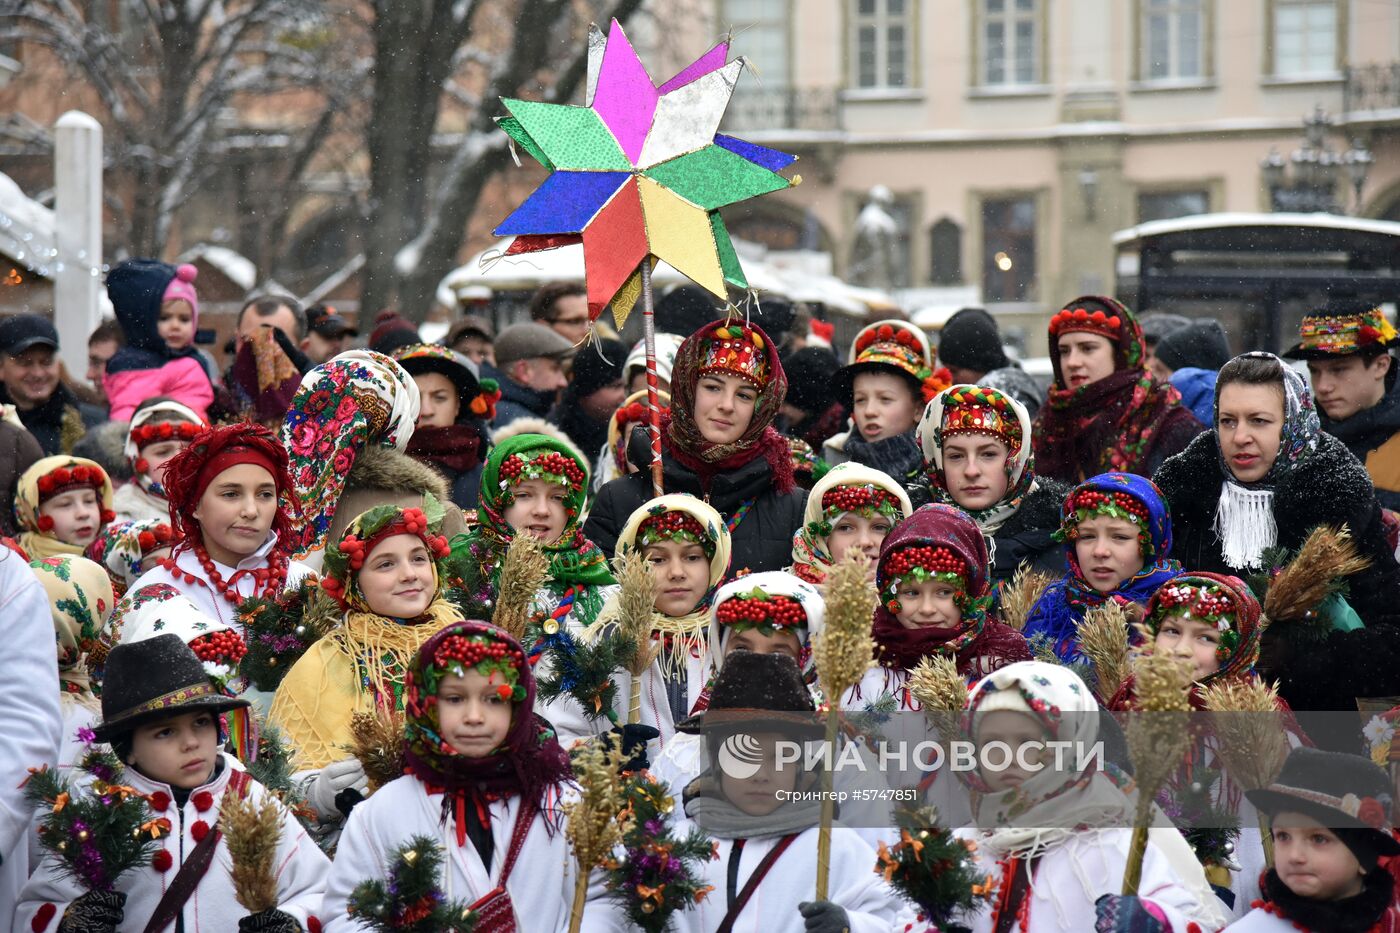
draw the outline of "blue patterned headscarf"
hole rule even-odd
[[[1088,610],[1110,599],[1121,604],[1133,603],[1144,604],[1158,588],[1182,572],[1179,563],[1171,559],[1172,533],[1170,509],[1160,489],[1149,479],[1131,473],[1111,472],[1095,476],[1075,488],[1066,499],[1062,509],[1062,524],[1057,536],[1064,540],[1068,572],[1065,577],[1048,586],[1029,614],[1023,633],[1029,641],[1043,635],[1063,663],[1080,663],[1085,660],[1078,650],[1077,625]],[[1084,579],[1070,535],[1080,519],[1075,507],[1076,498],[1086,490],[1128,495],[1146,510],[1143,568],[1110,594],[1100,593]]]

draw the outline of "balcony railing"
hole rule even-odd
[[[1346,68],[1344,91],[1344,112],[1351,113],[1362,111],[1372,111],[1400,109],[1400,62],[1386,64],[1375,64]]]
[[[828,130],[841,130],[841,111],[837,89],[748,88],[735,93],[730,102],[723,126],[728,131],[755,131],[779,129]]]

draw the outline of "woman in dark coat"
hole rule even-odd
[[[1340,441],[1321,432],[1311,396],[1301,377],[1272,354],[1255,352],[1237,357],[1220,370],[1215,399],[1216,430],[1198,436],[1182,453],[1169,459],[1153,477],[1171,504],[1176,530],[1172,555],[1188,569],[1244,576],[1265,568],[1265,550],[1276,546],[1295,552],[1318,525],[1346,526],[1370,567],[1348,578],[1348,601],[1365,626],[1342,632],[1319,622],[1274,619],[1264,634],[1259,669],[1266,679],[1279,681],[1281,696],[1296,710],[1355,710],[1354,698],[1400,694],[1400,568],[1382,530],[1380,507],[1365,469]]]
[[[987,541],[993,586],[1008,580],[1023,563],[1060,577],[1066,569],[1063,547],[1053,538],[1060,525],[1060,511],[1070,486],[1036,475],[1031,448],[1031,421],[1026,407],[1009,395],[994,388],[963,384],[944,390],[929,403],[916,430],[925,461],[925,477],[909,487],[911,501],[918,507],[933,501],[957,506],[975,520]]]
[[[771,426],[786,394],[786,379],[776,351],[760,327],[734,322],[710,322],[684,341],[677,354],[672,375],[672,407],[661,423],[665,493],[687,493],[704,499],[724,517],[732,535],[731,573],[781,570],[790,563],[793,536],[802,522],[806,493],[795,484],[788,441]],[[653,496],[649,451],[639,457],[646,432],[637,431],[629,453],[640,471],[611,481],[600,490],[583,530],[611,559],[617,538],[629,515]]]
[[[1181,451],[1204,428],[1170,385],[1158,382],[1144,366],[1145,349],[1141,328],[1131,311],[1120,302],[1106,296],[1085,296],[1072,300],[1050,319],[1050,354],[1054,376],[1046,404],[1041,407],[1035,425],[1034,451],[1040,475],[1075,484],[1105,472],[1126,472],[1148,477],[1170,456]]]

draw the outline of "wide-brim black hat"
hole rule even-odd
[[[433,345],[410,345],[399,349],[394,355],[400,366],[411,375],[434,373],[444,376],[457,388],[460,402],[460,415],[470,415],[468,405],[481,391],[480,384],[465,357],[449,349]]]
[[[102,722],[93,728],[97,740],[107,742],[151,719],[199,711],[218,713],[250,706],[247,700],[225,695],[215,686],[197,655],[177,634],[164,634],[143,641],[116,645],[108,656],[103,677]]]
[[[676,727],[678,731],[694,734],[725,735],[737,732],[776,732],[803,739],[824,734],[824,725],[798,667],[791,657],[781,654],[762,654],[738,649],[726,656],[713,686],[709,706],[705,712],[682,721]]]
[[[1312,817],[1325,827],[1374,830],[1377,834],[1376,849],[1382,855],[1400,855],[1400,843],[1392,836],[1393,788],[1386,772],[1369,760],[1356,755],[1301,747],[1292,750],[1278,776],[1269,787],[1246,792],[1246,797],[1261,811],[1271,815],[1294,811]]]

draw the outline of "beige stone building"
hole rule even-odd
[[[744,205],[729,221],[734,234],[781,248],[829,249],[839,272],[849,272],[856,217],[873,185],[888,186],[900,231],[898,275],[909,305],[934,298],[928,288],[971,287],[1008,325],[1024,327],[1028,353],[1044,353],[1044,315],[1077,294],[1114,290],[1113,232],[1146,220],[1222,211],[1268,211],[1271,199],[1260,165],[1273,146],[1286,158],[1302,144],[1304,118],[1319,106],[1334,117],[1329,142],[1339,157],[1358,138],[1375,156],[1357,205],[1344,164],[1336,169],[1338,206],[1347,213],[1400,220],[1400,3],[1395,0],[677,0],[682,8],[653,49],[661,59],[697,54],[729,25],[736,34],[735,51],[753,58],[760,74],[746,76],[731,107],[728,131],[802,155],[800,187]]]

